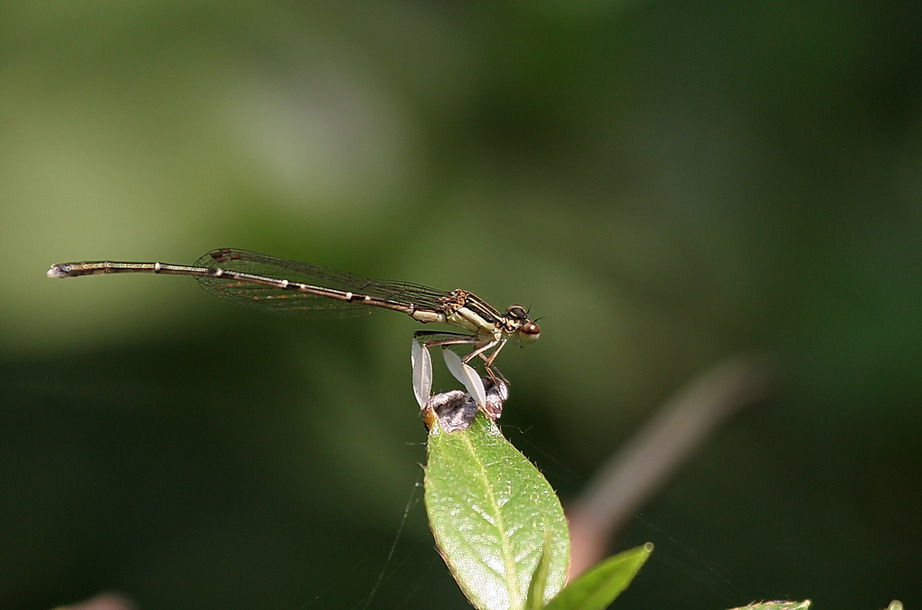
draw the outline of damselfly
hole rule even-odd
[[[190,266],[155,262],[92,261],[53,264],[46,275],[57,278],[114,273],[148,273],[192,276],[211,294],[238,304],[274,312],[315,312],[360,313],[378,308],[402,312],[421,323],[439,323],[457,327],[467,332],[416,331],[413,338],[422,340],[425,347],[463,345],[472,345],[473,350],[462,359],[465,364],[477,356],[483,360],[486,371],[494,378],[501,377],[493,366],[498,354],[511,338],[525,345],[535,342],[540,336],[540,328],[529,316],[528,310],[520,305],[511,305],[502,313],[468,290],[443,291],[412,283],[375,280],[322,267],[243,250],[225,248],[210,251]]]

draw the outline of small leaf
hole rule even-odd
[[[462,590],[476,608],[506,610],[524,608],[530,584],[544,553],[548,564],[544,599],[557,593],[564,584],[569,560],[569,536],[562,508],[550,485],[537,469],[504,438],[495,424],[479,413],[469,429],[451,433],[445,432],[436,421],[430,430],[425,478],[425,500],[428,518],[439,550]]]
[[[427,349],[414,339],[411,346],[412,383],[415,396],[421,408],[425,406],[431,394],[432,378],[432,368],[431,357]]]
[[[478,407],[484,408],[486,404],[486,392],[482,381],[475,369],[464,363],[456,353],[449,349],[443,348],[443,357],[447,367],[454,377],[465,386],[468,392],[474,399]]]
[[[653,550],[653,545],[648,543],[642,546],[620,553],[603,561],[587,571],[572,582],[555,598],[546,606],[546,610],[605,610],[617,596],[625,590]]]

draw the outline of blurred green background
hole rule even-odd
[[[757,348],[775,356],[782,378],[773,401],[724,427],[658,494],[611,551],[651,539],[658,549],[619,607],[718,609],[762,599],[811,597],[819,609],[880,609],[893,597],[920,606],[922,363],[922,19],[918,3],[873,1],[504,3],[56,2],[5,3],[0,11],[0,231],[4,280],[0,304],[0,609],[40,609],[117,589],[143,608],[466,608],[433,547],[417,489],[426,441],[408,379],[411,319],[388,313],[351,320],[301,320],[252,312],[213,300],[187,278],[134,276],[49,281],[43,274],[52,262],[108,258],[189,263],[212,247],[237,246],[378,277],[473,289],[499,307],[520,301],[542,318],[542,339],[529,349],[506,348],[501,367],[514,384],[503,421],[509,437],[542,468],[565,500],[576,498],[597,466],[631,436],[673,391],[735,352]]]

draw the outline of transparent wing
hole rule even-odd
[[[377,280],[309,264],[239,249],[218,249],[204,255],[194,262],[195,266],[234,272],[225,277],[203,276],[195,277],[204,290],[217,297],[245,306],[273,312],[303,314],[323,317],[350,316],[366,314],[381,309],[359,302],[349,302],[326,295],[281,288],[281,280],[286,280],[320,288],[369,296],[421,308],[439,309],[439,299],[448,293],[413,283]],[[251,278],[234,277],[234,273],[277,280],[276,284],[259,282]]]

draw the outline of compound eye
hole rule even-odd
[[[537,340],[540,335],[540,328],[535,322],[528,322],[521,327],[518,332],[520,340],[524,343],[531,343]]]

